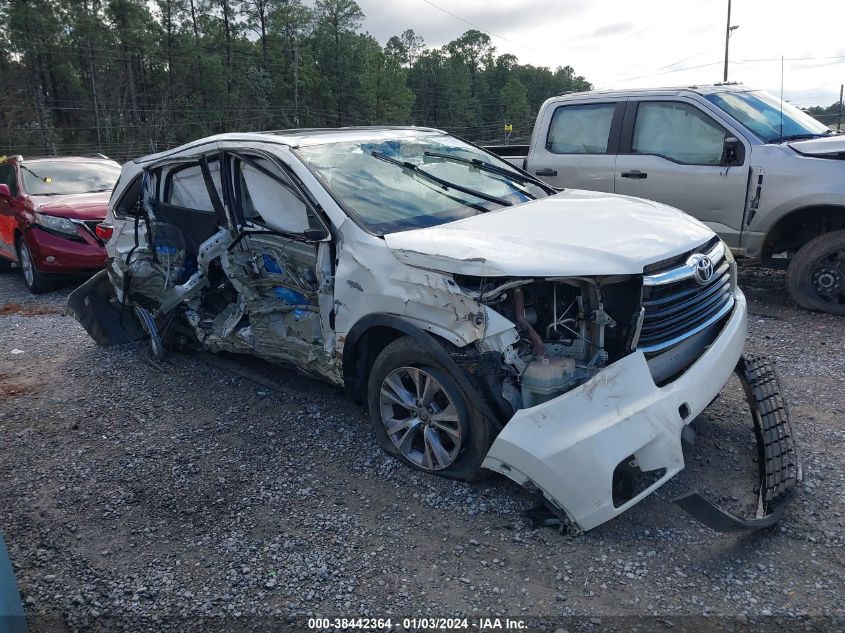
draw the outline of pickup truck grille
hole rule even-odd
[[[662,352],[712,325],[729,314],[734,304],[735,266],[727,261],[723,244],[719,242],[689,254],[681,266],[647,275],[643,278],[643,319],[637,348],[649,356]],[[712,262],[712,275],[708,281],[702,282],[696,276],[696,265],[702,254]]]

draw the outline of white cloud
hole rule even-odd
[[[600,89],[721,82],[727,0],[491,0],[430,0],[441,7],[506,39],[492,38],[499,52],[513,53],[524,63],[554,67],[568,63]],[[784,59],[784,96],[798,105],[830,104],[838,99],[839,84],[845,81],[845,41],[842,36],[839,2],[831,0],[805,0],[798,5],[792,0],[733,0],[732,23],[740,26],[731,39],[729,78],[779,94],[781,82],[781,55]],[[421,0],[357,0],[367,16],[363,27],[383,43],[391,36],[411,27],[431,46],[440,46],[472,27]]]

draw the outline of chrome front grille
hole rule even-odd
[[[735,266],[726,259],[724,243],[718,242],[705,252],[691,254],[683,265],[643,277],[643,304],[644,314],[637,348],[648,355],[659,353],[679,343],[714,324],[730,312],[734,304]],[[703,253],[712,263],[712,275],[706,283],[696,277],[696,266]]]

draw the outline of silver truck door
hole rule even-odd
[[[677,97],[630,98],[626,111],[619,154],[616,162],[615,193],[647,198],[676,207],[701,220],[726,240],[730,246],[738,247],[748,182],[748,165],[750,158],[750,146],[744,137],[724,122],[718,121],[691,100]]]
[[[538,122],[538,133],[533,136],[527,171],[538,176],[553,186],[584,189],[613,193],[616,153],[624,108],[624,100],[607,100],[609,101],[565,102],[545,109],[543,119]]]

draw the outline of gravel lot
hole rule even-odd
[[[751,305],[749,351],[772,356],[781,372],[805,471],[804,490],[777,527],[751,535],[723,535],[700,526],[669,501],[685,490],[702,489],[728,504],[743,504],[742,491],[753,487],[752,439],[738,420],[743,404],[735,385],[697,420],[700,437],[686,469],[668,485],[623,516],[586,534],[568,537],[548,528],[532,530],[522,514],[534,501],[517,486],[497,476],[475,486],[420,474],[387,457],[377,447],[364,411],[345,401],[338,390],[282,369],[262,370],[280,386],[274,390],[190,356],[174,356],[158,371],[132,346],[99,349],[63,310],[69,287],[38,297],[29,296],[17,274],[0,275],[0,530],[7,541],[32,631],[90,629],[163,630],[204,622],[203,628],[306,628],[306,616],[478,616],[543,617],[532,630],[605,630],[625,621],[647,629],[682,630],[710,623],[719,631],[762,624],[785,630],[841,630],[845,623],[845,474],[845,319],[800,311],[784,296],[782,275],[751,270],[740,276]]]

